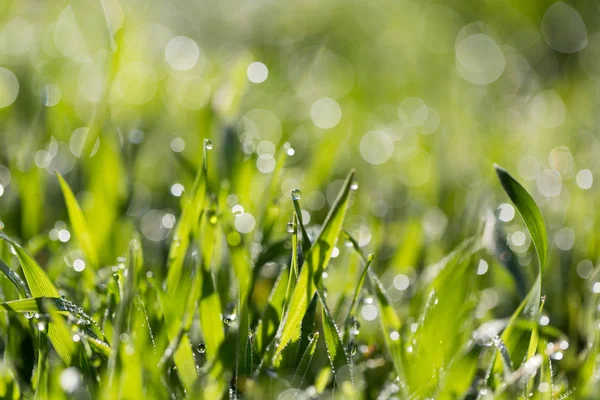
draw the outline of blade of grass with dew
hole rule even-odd
[[[213,364],[222,364],[220,349],[225,339],[224,322],[221,316],[222,312],[221,300],[218,292],[215,287],[214,280],[211,269],[211,264],[213,256],[215,243],[216,221],[211,222],[207,213],[202,218],[200,232],[200,240],[201,252],[200,269],[201,289],[199,294],[198,309],[206,350],[205,356],[208,363]],[[220,371],[214,370],[214,373],[218,375]]]
[[[302,255],[308,254],[308,253],[312,245],[309,238],[303,223],[302,214],[298,199],[292,192],[292,200],[298,224],[296,224],[300,227],[301,231]]]
[[[356,317],[356,311],[358,304],[358,300],[365,280],[368,274],[370,266],[374,258],[374,254],[369,254],[366,258],[364,255],[355,239],[346,231],[347,238],[351,241],[353,247],[361,259],[365,264],[362,272],[358,280],[354,289],[354,293],[352,299],[345,322],[343,339],[344,343],[348,343],[354,336],[355,325],[357,324]]]
[[[167,266],[168,271],[167,280],[167,291],[171,297],[175,294],[181,277],[185,258],[189,246],[190,234],[195,230],[194,228],[198,223],[206,202],[207,180],[207,151],[205,145],[203,163],[195,178],[190,197],[186,197],[183,202],[182,212],[175,229],[169,252]]]
[[[538,260],[538,274],[530,291],[513,314],[501,337],[506,344],[513,361],[520,363],[524,358],[530,344],[524,344],[524,338],[513,335],[514,327],[514,321],[518,318],[536,319],[539,311],[541,299],[541,289],[543,274],[545,268],[548,249],[548,243],[546,226],[541,212],[533,199],[523,186],[519,183],[502,167],[495,165],[495,169],[502,186],[520,214],[530,234]],[[501,365],[497,360],[491,379],[501,369]]]
[[[383,331],[384,341],[390,356],[396,373],[402,383],[404,383],[406,379],[403,366],[402,353],[402,341],[400,335],[401,322],[396,312],[391,305],[389,298],[385,289],[375,273],[369,268],[365,268],[370,280],[371,285],[375,291],[375,296],[379,312],[378,314],[381,327]],[[374,256],[370,255],[367,258],[361,251],[358,243],[351,235],[347,234],[353,248],[366,263],[370,266]]]
[[[347,343],[350,348],[348,355],[344,346],[339,330],[332,317],[327,305],[323,285],[321,281],[317,286],[317,292],[321,305],[321,310],[322,326],[327,353],[329,360],[337,386],[340,387],[345,394],[352,394],[354,391],[354,387],[352,373],[351,356],[355,342]],[[348,374],[342,374],[343,367],[348,367]]]
[[[279,344],[276,348],[274,358],[278,357],[296,333],[296,329],[300,324],[311,300],[322,275],[328,264],[333,248],[341,230],[347,209],[351,183],[354,177],[354,171],[350,171],[329,213],[317,238],[306,256],[303,268],[301,270],[289,304],[288,310],[281,326],[281,334],[279,338]]]
[[[98,265],[98,255],[95,247],[86,221],[78,202],[71,189],[60,173],[56,171],[56,175],[59,182],[65,200],[70,222],[76,237],[87,259],[95,269]]]
[[[59,310],[57,299],[53,299],[43,298],[42,303],[45,311],[49,314],[51,323],[48,324],[48,334],[50,337],[50,331],[56,337],[60,347],[61,347],[60,352],[57,348],[57,353],[68,354],[71,360],[76,351],[76,345],[72,338],[72,334],[71,330],[65,322],[64,318],[61,314]]]
[[[457,355],[457,351],[462,348],[470,339],[471,328],[464,326],[474,319],[471,318],[477,304],[469,299],[475,288],[476,280],[468,275],[475,274],[472,261],[473,252],[479,248],[478,240],[471,238],[462,242],[457,249],[439,263],[431,268],[439,271],[428,288],[428,299],[421,314],[417,331],[411,343],[413,350],[405,354],[406,379],[411,392],[416,393],[420,396],[428,397],[433,395],[437,389],[437,383],[444,372],[444,366]]]
[[[107,374],[107,383],[106,390],[110,392],[113,386],[117,365],[121,351],[125,344],[120,338],[122,333],[124,333],[127,329],[125,325],[128,315],[130,315],[135,293],[134,294],[135,273],[141,268],[139,265],[142,259],[140,237],[136,234],[129,243],[129,255],[127,259],[126,280],[123,287],[123,294],[117,310],[115,320],[113,323],[113,333],[112,340],[113,350],[109,358],[106,374]]]
[[[201,268],[198,264],[197,256],[197,252],[193,252],[194,264],[192,282],[188,294],[186,305],[181,316],[177,315],[172,315],[167,311],[177,307],[176,299],[169,299],[164,296],[161,296],[164,308],[168,305],[165,315],[165,322],[168,330],[167,335],[169,342],[159,362],[159,366],[166,366],[171,357],[177,367],[177,372],[185,389],[190,390],[193,386],[197,378],[197,373],[195,361],[190,342],[187,334],[196,309],[202,285]]]
[[[289,302],[289,298],[295,284],[298,274],[298,226],[296,213],[292,214],[292,235],[291,244],[292,252],[290,260],[290,268],[281,271],[276,281],[265,310],[257,328],[257,347],[262,354],[270,342],[273,338],[281,322],[282,315],[285,315],[285,308]]]
[[[319,337],[319,331],[309,335],[309,342],[295,371],[292,381],[292,387],[301,387],[307,374],[309,370],[310,365],[315,354]]]
[[[34,259],[29,256],[20,246],[2,232],[0,232],[0,238],[12,245],[19,260],[31,293],[34,297],[52,297],[56,298],[60,297],[58,291],[45,272],[37,263]],[[65,364],[69,365],[71,361],[71,356],[62,343],[62,339],[51,322],[48,328],[48,335],[58,354]]]
[[[256,347],[259,353],[263,353],[270,342],[274,337],[284,312],[285,303],[287,299],[290,277],[290,268],[281,270],[274,284],[268,299],[267,304],[257,325],[255,339]]]
[[[250,376],[252,367],[247,359],[248,353],[248,336],[245,332],[249,332],[250,326],[250,312],[248,308],[250,294],[251,294],[253,283],[252,261],[244,242],[244,238],[233,227],[233,223],[230,218],[225,214],[221,213],[220,223],[221,228],[225,235],[225,239],[229,253],[229,257],[237,285],[237,311],[239,322],[238,331],[237,356],[238,374]]]

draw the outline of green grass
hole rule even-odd
[[[89,2],[0,0],[0,399],[137,399],[222,398],[265,399],[310,398],[393,399],[595,399],[600,396],[598,186],[598,66],[600,9],[583,1],[571,7],[540,0],[499,2],[390,0],[349,2],[304,0],[238,2],[234,1],[97,0]]]
[[[4,397],[60,398],[71,370],[82,380],[74,391],[88,391],[92,396],[133,398],[141,389],[154,396],[242,396],[250,398],[275,397],[280,391],[308,389],[315,395],[370,397],[384,389],[403,398],[470,398],[492,393],[497,397],[556,398],[575,389],[557,365],[550,373],[551,358],[562,351],[566,334],[538,325],[547,242],[545,223],[537,206],[525,189],[506,170],[496,167],[500,181],[527,225],[538,255],[540,270],[531,290],[508,322],[499,320],[497,329],[474,319],[478,283],[473,279],[476,262],[487,245],[483,227],[436,264],[425,268],[419,291],[404,306],[417,310],[415,323],[407,324],[389,298],[386,289],[371,266],[377,255],[364,256],[357,240],[342,230],[346,213],[354,196],[354,172],[349,173],[317,236],[310,241],[300,213],[301,194],[292,192],[294,215],[290,231],[292,248],[273,250],[261,265],[250,265],[250,256],[239,240],[232,243],[231,217],[206,187],[207,161],[197,175],[193,190],[183,202],[183,210],[170,247],[165,281],[150,274],[144,262],[142,244],[136,232],[130,240],[128,252],[109,271],[90,263],[74,295],[81,298],[79,291],[92,288],[95,306],[91,304],[92,293],[86,293],[82,302],[89,304],[87,312],[60,295],[52,280],[28,252],[2,232],[1,236],[17,256],[21,268],[16,271],[4,267],[3,286],[20,298],[2,303],[7,322],[2,331],[9,345],[18,331],[20,346],[32,346],[37,355],[31,378],[18,374],[14,360],[6,353],[3,379]],[[348,262],[354,258],[363,264],[354,285],[337,293],[336,303],[323,278],[336,245],[346,240],[350,247],[342,247]],[[84,216],[67,182],[58,175],[77,242],[85,249],[86,261],[94,252]],[[262,306],[257,299],[258,282],[264,279],[254,270],[278,259],[285,260],[277,271],[271,294]],[[370,346],[362,337],[357,311],[359,305],[376,307],[380,328],[370,333]],[[241,266],[233,267],[238,250]],[[547,383],[550,392],[535,390]],[[219,286],[222,278],[228,286]],[[587,353],[579,362],[585,364]]]

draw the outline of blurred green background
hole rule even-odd
[[[356,168],[359,187],[346,225],[366,251],[378,254],[375,268],[402,315],[411,313],[402,307],[422,267],[436,261],[477,229],[486,212],[498,214],[525,276],[533,275],[533,249],[527,231],[495,179],[492,163],[499,163],[513,173],[533,195],[547,220],[551,250],[544,285],[548,320],[583,348],[586,336],[580,309],[594,290],[595,266],[598,260],[597,174],[600,168],[598,128],[600,61],[600,9],[595,2],[509,1],[319,1],[184,1],[134,0],[62,1],[4,0],[0,2],[0,224],[6,232],[40,250],[39,260],[60,283],[78,280],[72,261],[82,257],[71,239],[66,212],[54,170],[64,175],[81,203],[104,266],[125,251],[133,228],[142,232],[147,267],[162,277],[171,233],[179,215],[181,196],[191,185],[202,158],[204,138],[213,141],[209,157],[209,187],[213,193],[225,193],[239,233],[246,235],[254,262],[267,244],[258,230],[265,193],[280,152],[287,153],[277,197],[281,199],[273,235],[284,238],[292,210],[290,190],[301,188],[305,222],[313,231],[319,228],[349,169]],[[519,294],[509,275],[491,258],[472,272],[484,278],[477,318],[507,317],[519,302]],[[353,283],[343,255],[332,263],[326,282],[332,292]]]

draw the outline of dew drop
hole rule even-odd
[[[204,343],[202,343],[198,345],[198,352],[202,354],[204,354],[206,351],[206,347]]]
[[[287,232],[292,233],[296,232],[295,231],[294,226],[292,222],[288,222],[286,228]]]
[[[358,348],[357,343],[353,340],[351,340],[347,345],[347,350],[350,355],[350,356],[354,356],[356,353]]]
[[[236,319],[236,315],[235,314],[231,314],[227,316],[223,319],[223,321],[226,325],[231,326],[235,320]]]
[[[350,189],[353,190],[357,190],[359,187],[358,181],[354,180],[353,180],[350,186]]]
[[[293,201],[294,200],[300,200],[302,196],[300,189],[296,188],[294,189],[293,189],[291,193]]]
[[[211,140],[209,139],[204,139],[204,146],[206,150],[211,150],[213,149],[213,145]]]

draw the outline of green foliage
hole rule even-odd
[[[598,157],[598,35],[594,33],[600,13],[594,4],[530,1],[488,2],[362,1],[221,2],[110,0],[72,3],[8,0],[0,4],[0,399],[289,399],[596,399],[600,392],[600,281],[597,194]],[[511,172],[491,163],[498,160]]]

